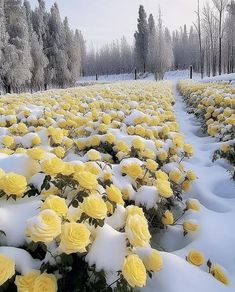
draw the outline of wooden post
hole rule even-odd
[[[190,79],[192,79],[193,75],[193,67],[194,66],[190,65]]]
[[[98,81],[98,74],[96,72],[96,81]]]
[[[135,80],[137,80],[137,69],[135,67]]]

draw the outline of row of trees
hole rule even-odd
[[[29,0],[25,0],[23,4],[21,0],[0,0],[0,88],[6,92],[17,92],[29,90],[37,90],[46,89],[51,86],[63,88],[75,84],[81,72],[85,56],[85,44],[81,32],[77,30],[74,32],[69,26],[68,19],[61,20],[58,4],[54,4],[49,13],[45,7],[45,1],[38,0],[38,7],[34,10],[31,9]]]
[[[129,46],[125,38],[119,42],[117,41],[103,47],[95,52],[94,47],[87,55],[84,70],[86,75],[101,74],[118,74],[123,72],[127,73],[132,72],[136,67],[138,71],[144,72],[146,71],[155,73],[158,79],[162,79],[166,70],[173,69],[186,69],[193,65],[194,70],[201,73],[202,78],[206,74],[207,76],[219,74],[223,72],[231,73],[235,71],[235,4],[234,0],[213,0],[212,6],[207,3],[202,7],[200,5],[200,0],[198,0],[198,8],[195,15],[196,20],[188,30],[186,25],[175,31],[171,34],[167,28],[163,26],[161,11],[160,10],[156,25],[152,13],[148,18],[143,5],[140,6],[137,26],[137,30],[134,35],[134,46]]]

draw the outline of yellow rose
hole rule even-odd
[[[173,196],[173,190],[171,189],[170,182],[167,181],[162,179],[158,179],[157,182],[157,186],[160,196],[164,197],[165,198],[171,198],[169,197]]]
[[[191,186],[191,182],[189,180],[185,180],[182,184],[182,190],[186,192],[188,192],[190,190]]]
[[[112,173],[110,172],[105,172],[103,176],[104,181],[111,181],[112,177]]]
[[[51,209],[55,211],[59,216],[66,216],[66,215],[68,211],[68,207],[64,198],[60,198],[60,197],[53,195],[49,195],[51,196],[47,197],[41,208],[42,210]]]
[[[64,162],[60,159],[56,157],[51,158],[47,159],[42,162],[41,167],[43,172],[49,175],[54,176],[62,172],[64,168]]]
[[[226,153],[230,151],[231,148],[229,144],[225,143],[226,144],[222,144],[220,148],[222,151],[222,152]]]
[[[36,160],[40,160],[44,159],[45,155],[45,151],[43,149],[39,148],[31,148],[33,149],[29,149],[28,148],[27,153],[32,159]]]
[[[144,150],[145,148],[145,144],[143,140],[139,138],[136,138],[132,140],[132,145],[135,149],[140,150]]]
[[[59,158],[63,158],[65,154],[65,149],[63,147],[59,146],[57,147],[56,147],[53,149],[53,153]]]
[[[86,252],[86,248],[90,242],[90,232],[86,226],[85,224],[80,224],[75,222],[71,222],[69,223],[65,223],[62,227],[61,239],[60,246],[59,246],[62,251],[63,252],[67,254],[75,253],[79,252],[81,253]]]
[[[136,180],[137,178],[141,178],[143,175],[143,170],[139,164],[137,163],[130,163],[132,164],[122,166],[122,172],[128,175],[134,179]]]
[[[34,270],[32,270],[32,271],[24,275],[19,276],[18,274],[15,279],[15,283],[17,287],[17,291],[20,292],[33,292],[36,278],[40,275],[40,271]]]
[[[75,173],[73,177],[78,182],[81,187],[89,190],[93,190],[97,189],[98,185],[98,181],[97,180],[96,175],[92,174],[91,172],[85,171],[80,171],[82,172]]]
[[[99,152],[93,149],[92,149],[88,151],[87,154],[89,160],[94,161],[101,160],[101,156]]]
[[[148,244],[151,237],[148,227],[148,223],[145,217],[137,214],[135,215],[129,215],[127,218],[125,229],[126,235],[131,244],[136,247],[137,246],[143,247],[147,245]]]
[[[12,278],[15,274],[15,263],[12,259],[8,257],[3,254],[0,254],[0,286],[2,285],[7,281]]]
[[[167,173],[164,172],[160,170],[158,170],[157,172],[156,170],[155,176],[157,179],[164,180],[168,181],[168,177]]]
[[[85,198],[81,205],[81,209],[84,213],[90,217],[101,220],[105,218],[107,214],[107,207],[105,203],[102,198],[98,195],[93,194]]]
[[[39,145],[41,142],[41,138],[37,135],[36,135],[32,138],[31,143],[32,141],[32,145]]]
[[[57,215],[55,211],[48,209],[41,211],[38,215],[38,216],[32,218],[27,221],[26,234],[27,236],[31,238],[32,241],[36,242],[40,242],[49,243],[61,233],[61,220],[59,216]]]
[[[26,125],[23,123],[19,123],[18,126],[18,130],[21,134],[25,134],[27,131],[28,130]]]
[[[36,278],[34,286],[33,292],[45,292],[43,291],[50,292],[55,292],[58,290],[56,277],[55,276],[51,274],[44,273],[42,274]]]
[[[146,270],[144,265],[142,261],[139,257],[138,255],[133,254],[128,256],[125,258],[122,269],[122,274],[123,276],[131,287],[138,287],[140,288],[145,286],[146,284],[147,277],[146,274]]]
[[[204,264],[205,260],[204,255],[199,251],[195,250],[191,250],[188,255],[187,257],[187,261],[197,266],[199,266],[203,264]]]
[[[151,171],[153,172],[154,170],[155,172],[158,167],[158,163],[151,159],[147,159],[146,164],[146,168]]]
[[[111,187],[107,186],[106,188],[106,192],[109,200],[121,205],[124,205],[124,201],[123,200],[121,191],[115,186],[113,185],[109,186]]]
[[[68,176],[74,173],[75,171],[74,165],[68,162],[64,162],[64,167],[62,171],[61,172],[62,175]]]
[[[187,178],[191,181],[193,181],[197,179],[197,177],[194,171],[193,170],[189,170],[187,173]]]
[[[113,144],[115,142],[116,138],[113,134],[109,133],[105,135],[105,141],[110,144]]]
[[[127,144],[123,141],[119,141],[116,146],[118,151],[125,152],[129,152],[129,148]]]
[[[13,173],[8,173],[0,179],[0,189],[2,189],[8,196],[12,195],[16,195],[18,197],[22,197],[27,188],[27,182],[25,177],[24,176]]]
[[[199,211],[200,209],[200,204],[198,200],[194,199],[189,199],[186,201],[186,205],[187,209],[190,209],[195,211]]]
[[[174,222],[174,218],[172,213],[168,210],[167,209],[163,215],[162,219],[162,223],[165,225],[172,225]]]
[[[90,162],[86,162],[84,166],[84,171],[87,171],[97,176],[101,173],[101,169],[97,163],[93,161],[88,161]]]
[[[138,207],[139,206],[130,205],[126,207],[126,213],[127,217],[130,215],[136,215],[136,214],[141,216],[145,218],[145,216],[142,208]]]
[[[185,144],[183,148],[184,152],[189,156],[192,156],[194,152],[193,149],[193,147],[189,144]]]
[[[9,147],[13,146],[14,142],[14,137],[10,136],[5,136],[2,141],[3,145],[7,147]]]
[[[161,270],[163,265],[163,261],[160,252],[156,250],[152,250],[150,254],[148,256],[144,258],[143,262],[147,270],[150,271],[156,272]]]
[[[221,282],[226,285],[229,285],[230,282],[224,270],[221,266],[217,264],[213,264],[211,268],[211,273],[215,278]]]
[[[161,161],[165,161],[168,157],[168,153],[165,151],[161,151],[158,155],[159,160]]]
[[[183,224],[183,228],[185,232],[195,232],[199,230],[199,225],[189,220],[187,222],[186,220]]]

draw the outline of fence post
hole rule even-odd
[[[135,80],[137,80],[137,69],[135,67]]]
[[[96,81],[98,81],[98,74],[96,72]]]
[[[193,75],[193,67],[194,66],[190,65],[190,79],[192,79]]]

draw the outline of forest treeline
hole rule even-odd
[[[30,2],[26,0],[23,2],[20,0],[0,0],[0,86],[3,92],[16,92],[32,90],[33,91],[46,89],[50,87],[58,87],[62,88],[74,85],[81,74],[85,52],[85,43],[81,32],[77,30],[73,31],[69,25],[68,19],[61,20],[60,12],[56,2],[52,7],[50,11],[46,11],[45,0],[38,0],[38,7],[34,10],[31,9]]]
[[[187,69],[191,64],[194,70],[201,73],[202,77],[205,75],[209,76],[224,73],[230,73],[235,72],[235,4],[234,0],[212,0],[212,4],[206,3],[203,7],[198,0],[198,5],[195,15],[195,20],[189,28],[185,25],[178,30],[176,30],[171,33],[168,28],[164,26],[162,15],[160,9],[156,23],[152,14],[148,16],[142,4],[139,9],[139,14],[137,22],[137,30],[134,35],[134,46],[129,45],[124,37],[119,41],[114,41],[110,44],[104,46],[98,50],[91,48],[87,53],[85,67],[85,71],[86,75],[103,74],[116,74],[132,72],[136,67],[139,72],[149,71],[156,74],[160,80],[167,70]]]
[[[0,92],[4,93],[43,90],[50,88],[64,88],[75,85],[80,75],[105,75],[135,72],[135,68],[140,72],[153,72],[157,79],[162,79],[166,70],[175,70],[186,69],[192,64],[194,71],[201,72],[201,76],[235,72],[235,0],[213,0],[211,5],[207,3],[202,7],[199,0],[194,22],[189,28],[185,25],[178,30],[171,32],[164,24],[163,18],[160,9],[156,20],[152,14],[148,16],[143,5],[140,6],[137,22],[137,29],[133,37],[135,43],[129,44],[124,35],[121,40],[116,40],[97,49],[87,46],[81,31],[71,29],[67,18],[61,19],[59,8],[56,2],[48,12],[44,0],[39,0],[36,8],[32,9],[28,0],[0,0]]]

